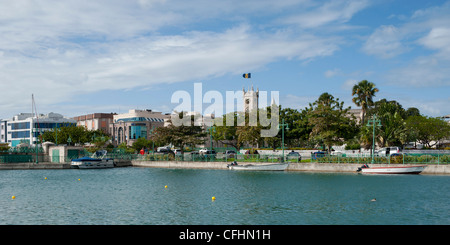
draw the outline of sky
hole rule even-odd
[[[279,91],[279,101],[283,108],[303,109],[316,100],[322,93],[327,92],[344,102],[345,107],[359,108],[352,102],[352,86],[362,80],[373,82],[379,90],[374,100],[386,99],[398,101],[404,108],[417,107],[423,115],[436,117],[450,114],[450,1],[396,0],[324,0],[320,1],[304,0],[117,0],[67,0],[63,1],[37,0],[0,0],[0,118],[7,119],[21,112],[31,112],[31,97],[33,93],[38,113],[56,112],[71,117],[93,113],[124,113],[131,109],[149,109],[169,113],[179,104],[170,102],[175,91],[186,91],[194,98],[194,83],[201,83],[203,94],[209,91],[217,91],[225,97],[226,91],[241,91],[253,86],[261,91]],[[242,73],[251,73],[251,79],[243,79]]]

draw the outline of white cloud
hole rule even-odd
[[[382,26],[378,28],[369,36],[364,45],[362,49],[368,54],[378,56],[382,58],[391,58],[405,52],[406,49],[400,40],[403,38],[403,34],[397,27],[390,25],[388,26]]]
[[[308,11],[294,15],[286,17],[281,20],[283,23],[290,24],[295,24],[301,27],[306,28],[315,28],[329,24],[342,24],[347,22],[358,12],[369,6],[369,1],[363,0],[350,1],[348,0],[335,0],[333,1],[329,1],[319,6],[313,6],[312,8],[308,8]]]
[[[440,56],[445,59],[450,59],[449,54],[450,56],[450,28],[446,27],[435,27],[437,28],[432,28],[430,32],[424,37],[420,39],[419,38],[419,43],[423,44],[426,47],[431,49],[438,50]]]
[[[450,53],[450,27],[450,17],[448,14],[450,10],[450,0],[442,5],[418,10],[410,17],[403,19],[403,23],[396,26],[391,25],[381,26],[376,29],[367,39],[362,48],[367,54],[386,59],[396,57],[401,54],[413,55],[404,60],[396,59],[399,66],[385,73],[384,77],[388,84],[399,85],[405,87],[443,87],[450,86]],[[414,55],[415,52],[420,53],[422,56]],[[429,55],[430,50],[435,51]]]
[[[393,69],[387,73],[386,78],[390,84],[400,85],[404,87],[414,86],[415,87],[446,87],[450,86],[450,70],[447,68],[450,67],[450,62],[440,59],[435,56],[429,56],[427,57],[420,57],[415,59],[407,65],[399,68]]]
[[[32,46],[28,49],[34,51],[23,54],[14,50],[6,50],[2,52],[2,61],[0,67],[1,86],[8,88],[8,92],[4,91],[0,97],[0,104],[4,104],[14,100],[17,106],[26,108],[29,103],[29,96],[33,93],[39,96],[41,105],[46,105],[58,102],[71,100],[78,94],[93,92],[109,89],[125,89],[162,83],[170,83],[183,81],[198,80],[207,77],[219,76],[228,73],[241,73],[243,68],[251,70],[281,59],[299,59],[303,60],[332,54],[337,48],[333,39],[319,38],[312,35],[297,36],[285,33],[255,33],[249,25],[242,25],[222,32],[207,32],[195,31],[183,33],[179,35],[154,35],[111,42],[96,42],[92,44],[62,43],[57,42],[51,47]],[[25,99],[16,100],[21,97]]]
[[[438,117],[442,117],[442,116],[450,114],[450,111],[448,106],[450,103],[450,97],[444,98],[414,98],[408,97],[410,98],[398,98],[396,99],[400,104],[404,105],[404,108],[414,107],[419,109],[420,113],[427,116]]]
[[[328,70],[324,73],[325,77],[330,78],[335,76],[343,74],[342,73],[342,71],[340,69],[336,68],[332,70]]]

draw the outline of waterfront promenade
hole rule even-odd
[[[131,160],[122,160],[115,163],[119,167],[138,167],[161,168],[174,168],[197,169],[218,169],[227,170],[227,162],[203,162],[181,161],[153,161]],[[318,172],[354,173],[361,164],[345,163],[319,163],[315,162],[311,163],[298,163],[291,163],[286,171]],[[70,163],[55,163],[43,162],[41,163],[0,163],[0,170],[38,169],[71,169]],[[426,164],[427,166],[421,174],[450,175],[450,165],[444,164],[439,165],[431,164]],[[401,166],[404,164],[376,164],[376,166]],[[251,163],[256,165],[262,163]]]

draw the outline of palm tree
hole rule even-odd
[[[365,119],[365,115],[368,108],[373,105],[373,101],[372,99],[375,95],[375,93],[379,91],[375,86],[375,84],[366,80],[362,80],[357,84],[354,85],[352,91],[352,96],[356,95],[352,100],[357,106],[361,106],[362,111],[362,115],[361,124],[363,124]]]

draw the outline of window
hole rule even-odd
[[[11,123],[11,130],[29,129],[30,129],[30,122],[24,122],[20,123]]]
[[[30,136],[30,131],[27,130],[25,131],[12,132],[11,134],[11,138],[15,139],[20,138],[29,138]]]

